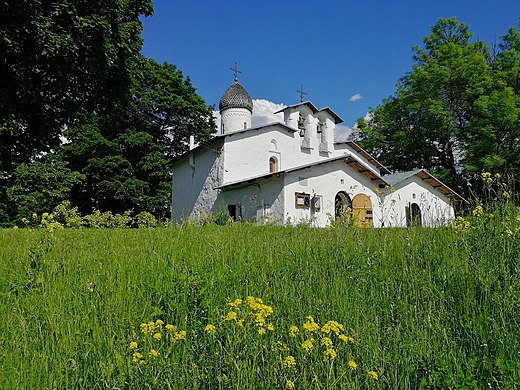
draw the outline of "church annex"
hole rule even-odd
[[[307,223],[317,227],[325,227],[338,218],[350,218],[357,226],[400,227],[415,225],[430,227],[445,225],[454,219],[453,201],[460,200],[460,196],[423,169],[393,174],[354,142],[334,142],[335,126],[344,121],[329,107],[319,109],[307,101],[283,109],[284,121],[251,128],[253,102],[248,93],[236,80],[226,91],[219,102],[221,118],[220,134],[202,145],[192,145],[188,152],[176,159],[173,166],[172,223],[179,223],[186,219],[198,219],[225,206],[234,220],[252,220],[288,224]]]

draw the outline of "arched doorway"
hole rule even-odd
[[[342,218],[350,217],[350,215],[352,208],[352,202],[350,198],[344,191],[341,191],[336,194],[335,199],[335,219],[338,220]]]
[[[417,226],[422,226],[422,220],[421,211],[419,205],[416,203],[412,203],[407,207],[406,208],[406,217],[407,225],[408,227]]]
[[[373,227],[373,215],[372,204],[369,196],[362,194],[358,194],[353,198],[352,203],[352,212],[354,224],[359,227]]]

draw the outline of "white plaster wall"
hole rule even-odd
[[[255,218],[260,222],[264,222],[283,223],[283,209],[284,205],[283,178],[278,178],[275,177],[267,179],[260,179],[253,183],[249,183],[225,189],[219,198],[226,204],[233,204],[241,206],[241,212],[243,220],[251,220]]]
[[[422,223],[423,227],[435,227],[444,226],[450,223],[455,217],[454,209],[449,199],[439,191],[416,176],[412,176],[395,186],[394,191],[385,190],[384,203],[385,213],[384,226],[389,227],[406,227],[406,215],[405,208],[412,203],[416,203],[420,207]]]
[[[352,155],[360,157],[350,149],[332,150],[332,153],[320,153],[319,148],[309,149],[301,149],[302,138],[298,132],[292,132],[284,128],[273,125],[265,128],[248,130],[227,135],[224,147],[224,160],[223,183],[229,183],[269,173],[269,158],[274,155],[279,161],[279,170],[284,170],[342,155]],[[271,140],[275,140],[277,147],[276,153],[272,153]],[[365,161],[368,170],[369,168],[379,175],[379,171]],[[321,134],[314,133],[314,137],[321,139]],[[319,144],[316,138],[315,146]]]
[[[334,163],[320,165],[299,171],[289,173],[285,177],[285,206],[284,223],[289,220],[293,223],[309,222],[315,227],[326,227],[335,217],[335,197],[338,192],[343,191],[349,195],[351,199],[358,194],[368,195],[372,202],[374,227],[381,227],[383,209],[379,203],[379,198],[375,192],[375,185],[368,179],[349,167],[342,160]],[[322,211],[311,216],[311,209],[296,209],[295,204],[295,193],[304,193],[322,196]],[[301,179],[306,179],[307,185]]]
[[[251,119],[252,115],[250,111],[244,108],[229,108],[221,111],[221,129],[222,133],[227,133],[240,130],[246,129],[251,127]]]
[[[294,145],[294,137],[299,135],[283,128],[281,129],[271,125],[268,129],[251,130],[228,135],[226,138],[226,143],[224,147],[224,168],[223,177],[224,183],[229,183],[269,173],[269,158],[274,155],[278,160],[279,170],[285,169],[293,164],[295,159],[294,155],[299,152]],[[271,153],[272,145],[272,140],[275,140],[277,149],[275,153]]]
[[[172,198],[172,208],[171,213],[172,223],[179,223],[188,218],[198,218],[202,215],[206,215],[211,211],[216,200],[219,190],[216,188],[220,185],[222,173],[221,155],[213,151],[202,149],[189,152],[194,154],[193,161],[193,167],[190,163],[189,155],[175,163],[173,169]],[[215,144],[214,149],[219,150],[221,145]]]

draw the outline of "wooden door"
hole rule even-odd
[[[352,214],[355,225],[359,227],[373,227],[373,213],[372,204],[369,196],[362,194],[358,194],[353,198],[352,203]]]

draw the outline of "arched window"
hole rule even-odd
[[[274,172],[278,171],[278,162],[277,158],[273,156],[274,157],[270,157],[269,162],[269,171],[270,173],[274,173]]]

